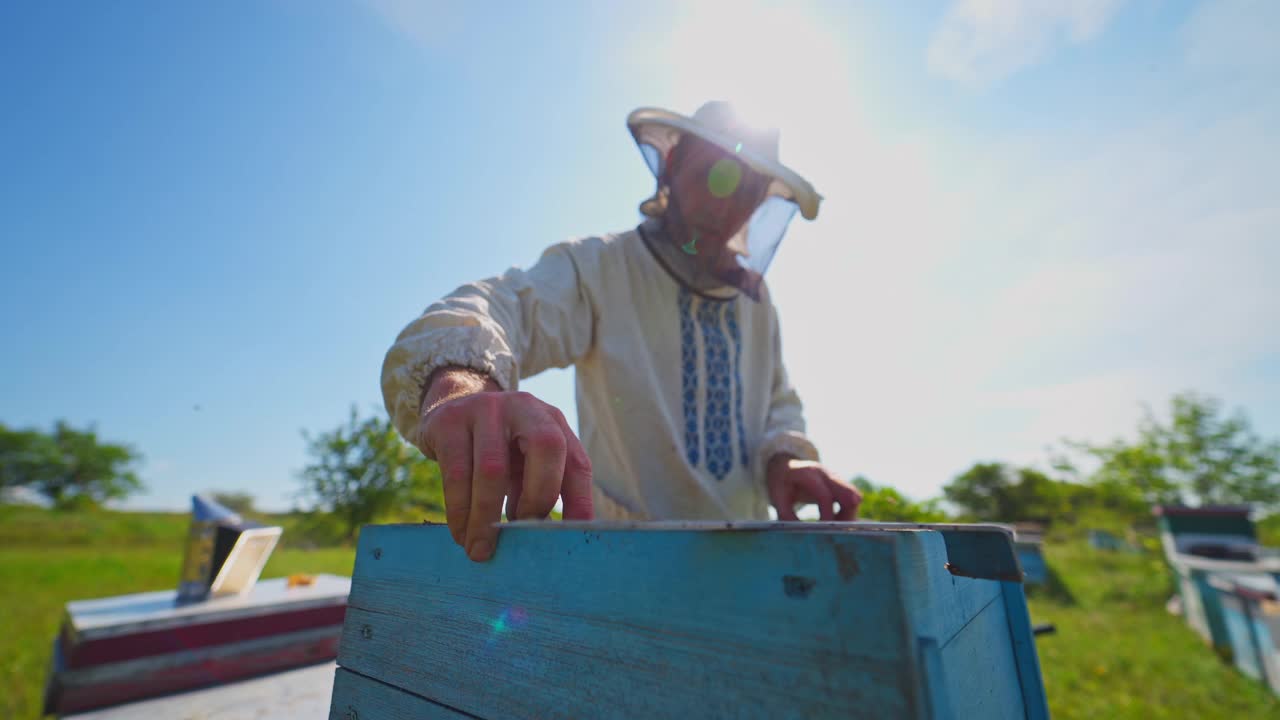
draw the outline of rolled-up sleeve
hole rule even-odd
[[[519,380],[552,367],[567,367],[587,353],[592,344],[595,310],[582,276],[582,258],[575,257],[573,242],[550,247],[534,266],[526,270],[514,268],[500,276],[464,285],[434,304],[404,328],[384,358],[381,381],[384,404],[400,434],[408,441],[416,442],[419,405],[425,381],[435,369],[446,366],[467,367],[491,376],[504,390],[517,390]]]

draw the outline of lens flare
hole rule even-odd
[[[526,623],[528,616],[526,610],[518,606],[504,609],[498,617],[490,621],[491,632],[487,640],[489,646],[494,645],[501,636],[513,629],[521,627]]]
[[[742,165],[732,158],[722,158],[713,164],[708,174],[708,188],[712,195],[722,200],[734,194],[742,179]]]
[[[692,255],[696,255],[697,253],[696,243],[698,238],[698,232],[695,230],[691,239],[685,244],[680,247],[687,254]]]

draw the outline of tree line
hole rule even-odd
[[[1151,507],[1157,504],[1213,505],[1222,504],[1248,504],[1266,515],[1280,510],[1280,441],[1259,438],[1243,412],[1226,413],[1220,400],[1191,392],[1176,395],[1171,399],[1167,419],[1160,419],[1150,408],[1146,409],[1133,439],[1117,439],[1099,444],[1068,439],[1048,456],[1047,470],[989,462],[976,464],[943,488],[944,496],[962,519],[1053,522],[1075,521],[1092,514],[1104,514],[1131,521],[1149,519]]]
[[[1153,504],[1205,504],[1248,503],[1267,514],[1280,510],[1280,441],[1259,438],[1242,412],[1226,413],[1220,400],[1192,392],[1173,396],[1165,420],[1147,408],[1132,438],[1098,444],[1068,439],[1049,453],[1044,467],[1021,467],[998,461],[978,462],[943,486],[941,497],[916,501],[891,486],[858,475],[852,481],[865,497],[860,516],[870,520],[912,522],[971,521],[1075,522],[1102,514],[1129,523],[1147,521]],[[332,523],[341,539],[352,540],[362,525],[394,518],[405,519],[444,512],[443,491],[438,467],[400,439],[387,417],[379,413],[363,418],[353,406],[344,423],[323,433],[302,433],[309,461],[298,475],[298,499],[308,513]],[[143,456],[130,445],[102,441],[95,428],[77,429],[60,420],[51,430],[0,428],[0,489],[23,488],[43,496],[56,508],[94,506],[125,498],[144,489],[135,469]],[[251,511],[253,498],[245,493],[221,493],[218,499],[239,512]]]

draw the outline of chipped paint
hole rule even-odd
[[[782,577],[784,593],[789,597],[802,599],[808,597],[817,583],[815,579],[802,576],[790,575],[786,575]]]

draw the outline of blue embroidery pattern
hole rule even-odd
[[[743,390],[741,368],[741,360],[742,346],[741,335],[736,317],[736,302],[728,302],[725,309],[727,329],[734,346],[733,372],[734,376],[734,417],[736,422],[740,464],[745,468],[748,464],[748,451],[746,443],[743,416]]]
[[[718,480],[723,480],[734,467],[732,424],[737,423],[738,460],[745,468],[749,462],[743,419],[743,391],[741,369],[742,337],[736,314],[736,302],[696,300],[697,308],[691,291],[681,287],[678,298],[681,338],[682,407],[684,419],[684,439],[687,461],[697,467],[705,456],[707,470]],[[699,385],[698,349],[695,320],[703,343],[705,386],[702,393],[705,407],[700,433],[698,407]],[[733,344],[733,356],[730,362],[729,339]],[[732,390],[729,382],[732,373]]]
[[[730,419],[730,368],[728,344],[720,323],[725,303],[704,301],[699,303],[696,317],[701,330],[704,347],[706,380],[703,437],[706,447],[707,468],[717,480],[723,479],[733,467]]]
[[[698,433],[697,394],[698,379],[697,374],[697,354],[691,309],[692,295],[688,289],[681,288],[678,300],[680,314],[682,369],[682,401],[685,426],[685,439],[686,457],[691,465],[698,466],[700,458],[700,438]]]

